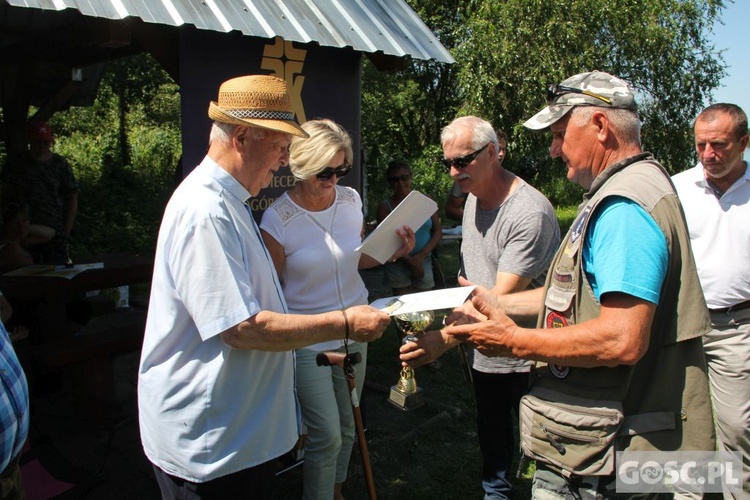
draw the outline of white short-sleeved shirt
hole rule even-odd
[[[334,202],[328,209],[316,212],[305,210],[295,203],[286,192],[264,212],[260,227],[284,247],[285,264],[281,277],[284,293],[290,312],[300,314],[315,314],[367,303],[368,292],[358,272],[360,254],[354,250],[360,244],[363,224],[362,203],[358,193],[352,188],[337,185]],[[336,350],[342,346],[342,339],[312,345],[306,348],[315,351]]]
[[[298,437],[299,421],[295,389],[293,353],[232,349],[222,341],[219,334],[263,310],[286,312],[286,307],[274,269],[245,201],[250,195],[240,183],[207,157],[176,189],[166,208],[158,237],[147,323],[139,370],[138,395],[141,436],[146,456],[157,466],[169,474],[196,482],[203,482],[263,463],[282,455],[292,448]]]
[[[744,176],[737,180],[719,199],[707,183],[701,163],[694,167],[678,174],[672,178],[685,213],[693,252],[697,265],[699,277],[707,304],[710,309],[725,308],[750,299],[750,200],[750,168],[746,168]]]

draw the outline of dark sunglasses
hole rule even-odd
[[[342,164],[341,166],[335,168],[333,167],[327,167],[320,172],[315,175],[318,180],[326,180],[331,179],[335,174],[339,178],[346,176],[350,171],[352,167],[346,164]]]
[[[583,94],[599,99],[608,104],[611,105],[612,101],[608,98],[596,93],[590,91],[558,84],[553,84],[548,87],[547,94],[547,103],[550,104],[555,99],[560,96],[570,93]]]
[[[440,159],[441,163],[450,171],[451,167],[454,166],[458,169],[462,169],[468,166],[490,143],[487,143],[481,148],[467,155],[460,157],[451,159],[445,158]]]
[[[411,174],[402,174],[404,175],[396,176],[388,176],[386,180],[390,183],[396,183],[400,181],[406,181],[410,179],[411,178]]]

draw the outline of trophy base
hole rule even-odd
[[[387,401],[403,411],[409,411],[421,407],[424,403],[424,395],[421,387],[417,388],[416,392],[410,393],[404,393],[397,389],[397,386],[391,386],[390,395]]]

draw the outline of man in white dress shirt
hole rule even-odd
[[[278,279],[247,202],[271,182],[275,170],[288,163],[291,135],[307,136],[295,121],[285,81],[271,76],[254,75],[235,78],[221,84],[218,102],[210,102],[209,115],[213,122],[207,156],[178,187],[167,205],[158,238],[149,310],[139,371],[138,397],[142,440],[146,456],[153,463],[155,474],[164,498],[268,498],[276,468],[275,459],[292,449],[299,435],[299,414],[295,391],[293,350],[313,343],[346,338],[367,342],[379,338],[389,323],[389,316],[366,305],[314,315],[289,315]]]
[[[734,104],[720,103],[709,106],[700,113],[694,123],[695,141],[699,162],[696,166],[673,177],[687,220],[691,243],[703,292],[711,314],[712,331],[705,335],[704,341],[719,450],[738,452],[743,461],[742,480],[745,496],[750,498],[750,174],[747,161],[743,161],[743,155],[748,143],[748,119],[742,109]],[[725,491],[726,498],[733,497],[732,493]]]

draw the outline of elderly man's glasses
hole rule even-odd
[[[547,92],[547,100],[548,104],[558,97],[565,94],[572,93],[587,95],[603,101],[604,102],[611,105],[612,101],[608,98],[596,93],[586,90],[557,84],[549,85]]]
[[[411,178],[411,174],[401,174],[403,175],[389,176],[387,178],[388,182],[391,183],[396,183],[400,181],[406,181],[410,179]]]
[[[320,172],[315,175],[318,180],[330,180],[335,174],[339,178],[346,176],[350,171],[352,166],[345,163],[335,168],[333,167],[327,167]]]
[[[484,146],[470,154],[460,157],[451,159],[445,158],[440,159],[441,163],[450,171],[452,165],[458,169],[463,169],[467,167],[490,143],[484,144]]]

